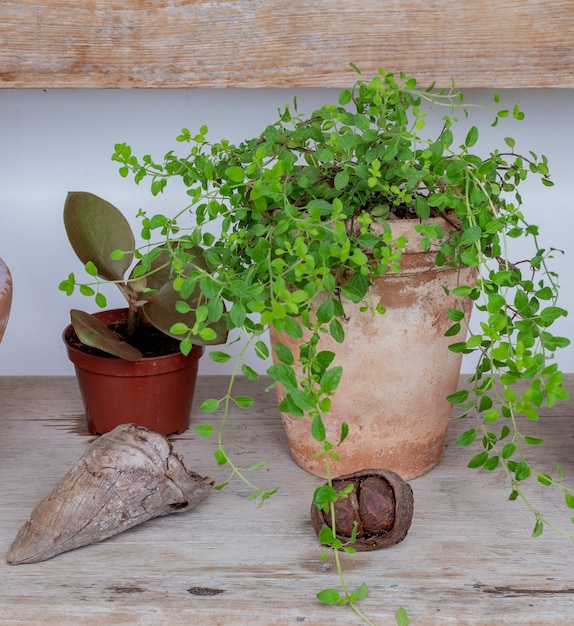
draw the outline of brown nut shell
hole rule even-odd
[[[405,538],[411,524],[414,506],[412,488],[397,473],[383,469],[367,469],[333,479],[333,488],[339,492],[352,483],[355,487],[348,497],[339,499],[335,504],[335,511],[338,539],[345,543],[351,538],[354,521],[358,524],[356,540],[353,546],[357,551],[367,551],[387,547],[398,543]],[[311,521],[318,536],[322,527],[326,525],[331,528],[331,513],[320,510],[313,501],[311,505]]]

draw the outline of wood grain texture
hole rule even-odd
[[[0,625],[118,626],[123,625],[269,626],[301,623],[313,626],[359,624],[351,610],[318,604],[314,595],[322,588],[339,586],[332,560],[321,561],[321,549],[312,530],[309,511],[313,490],[323,482],[299,469],[290,458],[272,394],[264,392],[269,381],[241,381],[236,393],[256,395],[256,404],[248,410],[233,409],[225,434],[230,454],[245,468],[265,457],[268,464],[253,477],[262,488],[279,487],[279,491],[261,510],[245,500],[246,490],[237,480],[186,514],[155,519],[105,541],[60,555],[43,563],[15,566],[4,563],[8,547],[32,508],[76,461],[93,437],[87,432],[75,378],[0,377],[0,571]],[[404,542],[388,549],[343,557],[348,582],[353,588],[366,580],[371,593],[361,606],[376,625],[393,624],[396,608],[406,607],[412,626],[571,626],[574,613],[574,584],[572,580],[572,543],[549,530],[536,540],[529,537],[534,522],[519,502],[507,502],[508,489],[501,476],[465,468],[472,451],[454,446],[455,437],[469,425],[466,419],[451,423],[444,458],[432,472],[411,482],[415,502],[412,526]],[[534,457],[543,454],[560,463],[567,477],[574,477],[574,401],[543,410],[543,419],[529,426],[530,434],[546,437],[544,448],[532,447]],[[197,438],[192,430],[172,439],[174,447],[188,465],[220,482],[228,477],[227,468],[216,466],[213,457],[214,441]],[[569,524],[569,517],[558,497],[534,483],[535,505],[560,523]],[[208,376],[198,379],[196,406],[208,397],[221,397],[228,383],[227,377]],[[192,423],[207,420],[195,410]],[[566,377],[569,390],[574,390],[574,375]]]
[[[459,87],[574,87],[574,3],[570,0],[475,0],[471,2],[453,2],[449,0],[290,0],[122,0],[4,0],[0,5],[0,85],[7,87],[63,88],[72,87],[106,88],[147,87],[182,88],[201,87],[348,87],[356,76],[347,64],[354,61],[368,76],[381,67],[414,75],[426,84],[435,81],[444,87],[454,77]]]

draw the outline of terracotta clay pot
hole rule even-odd
[[[133,362],[114,357],[87,353],[71,345],[70,341],[75,335],[71,325],[65,329],[63,336],[69,358],[74,364],[90,432],[101,435],[124,423],[133,423],[167,435],[184,432],[188,428],[198,369],[198,362],[204,348],[196,345],[186,357],[179,351],[165,356],[144,358]],[[95,313],[107,325],[127,319],[127,309],[116,309]]]
[[[2,340],[8,321],[11,308],[12,294],[12,278],[8,268],[0,257],[0,341]]]
[[[408,480],[424,474],[436,465],[441,457],[452,407],[445,398],[457,389],[462,355],[449,351],[448,345],[466,338],[464,329],[458,336],[445,337],[444,332],[454,323],[445,316],[447,308],[459,308],[469,315],[473,304],[470,300],[445,295],[444,288],[452,289],[460,284],[474,284],[475,270],[467,268],[438,268],[435,264],[435,251],[421,252],[418,238],[408,220],[397,220],[393,225],[393,237],[404,234],[410,239],[401,263],[402,272],[378,278],[365,301],[357,305],[343,298],[345,341],[339,345],[329,335],[321,338],[318,349],[332,351],[337,355],[331,366],[343,365],[343,377],[333,397],[331,411],[324,417],[328,440],[338,442],[343,421],[349,424],[349,435],[338,450],[340,460],[333,462],[333,476],[348,474],[370,467],[387,468]],[[320,447],[310,434],[310,421],[282,413],[282,420],[293,457],[300,466],[314,475],[325,477],[323,459],[313,457]],[[281,340],[297,357],[299,342],[271,329],[271,343],[275,360],[274,343]],[[360,307],[379,303],[386,307],[386,313],[373,315],[359,311]],[[279,400],[284,398],[286,390],[277,384]]]

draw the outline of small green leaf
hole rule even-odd
[[[80,293],[85,296],[93,296],[95,293],[94,289],[87,285],[83,284],[79,286]]]
[[[237,396],[235,399],[235,403],[238,407],[243,408],[248,408],[253,405],[254,401],[255,400],[251,397],[245,396]]]
[[[395,617],[397,626],[409,626],[409,619],[406,611],[404,608],[400,607],[396,612]]]
[[[213,428],[211,424],[203,424],[195,426],[194,430],[197,435],[204,438],[207,438],[211,436],[213,432]]]
[[[538,537],[542,535],[543,533],[544,528],[544,524],[541,518],[537,515],[535,526],[532,533],[532,537]]]
[[[94,276],[94,277],[98,275],[98,270],[96,266],[92,261],[88,261],[85,265],[85,270],[90,276]]]
[[[311,429],[311,434],[314,439],[319,442],[324,442],[326,438],[326,432],[324,423],[320,415],[316,415],[312,422]]]
[[[186,338],[180,342],[180,350],[183,355],[187,356],[191,351],[193,347],[193,345],[190,338],[188,337]]]
[[[230,360],[231,358],[232,357],[228,354],[220,351],[213,351],[209,353],[209,357],[215,362],[220,363],[224,363]]]
[[[568,508],[574,509],[574,495],[570,494],[571,493],[566,493],[565,496],[565,501]]]
[[[546,486],[548,486],[552,485],[552,477],[548,474],[539,474],[537,478],[540,483]]]
[[[464,402],[468,399],[469,391],[467,390],[460,390],[456,392],[447,396],[446,400],[451,403],[455,404],[459,404]]]
[[[317,594],[317,598],[321,603],[329,605],[333,605],[338,603],[341,599],[339,592],[335,589],[324,589]]]
[[[265,360],[269,357],[269,350],[267,345],[262,341],[257,341],[255,344],[255,351],[258,357]]]
[[[348,172],[344,171],[339,171],[336,175],[334,179],[334,183],[335,189],[340,190],[344,189],[348,185],[349,181],[349,176]]]
[[[563,309],[559,307],[547,307],[541,311],[539,316],[542,322],[549,325],[553,322],[560,317],[567,315],[567,312]]]
[[[324,509],[325,505],[332,502],[336,502],[339,496],[332,486],[328,485],[323,485],[315,490],[313,498],[314,504],[320,509]]]
[[[275,346],[275,349],[277,357],[281,362],[287,365],[293,365],[294,361],[294,357],[292,352],[289,347],[282,343],[278,341]]]
[[[365,583],[361,583],[357,589],[351,594],[352,600],[358,602],[364,600],[368,595],[368,587]]]
[[[516,465],[515,472],[515,476],[517,481],[521,481],[526,479],[530,476],[531,472],[530,467],[525,461],[521,461]]]
[[[338,343],[343,343],[345,338],[345,334],[344,329],[341,323],[338,319],[332,319],[329,327],[330,333],[334,340]]]
[[[321,378],[320,383],[321,391],[328,394],[334,391],[338,386],[342,376],[343,372],[342,366],[335,366],[325,372]]]
[[[223,465],[227,463],[227,456],[225,452],[222,448],[219,448],[215,450],[214,455],[216,461],[218,465]]]
[[[331,545],[335,538],[332,529],[328,526],[324,524],[323,525],[318,536],[319,542],[324,545]]]
[[[214,412],[218,410],[220,405],[220,401],[215,399],[206,399],[202,404],[200,408],[201,412],[209,413]]]
[[[297,381],[296,374],[292,367],[285,364],[280,363],[270,366],[267,370],[267,374],[276,381],[281,383],[288,388],[297,388]]]
[[[471,226],[465,230],[462,234],[461,239],[461,245],[466,246],[472,245],[480,239],[482,232],[481,226]]]
[[[213,340],[217,339],[217,334],[214,329],[208,327],[204,327],[199,333],[199,337],[205,341],[208,342],[215,341]]]
[[[315,401],[308,395],[300,389],[291,389],[288,393],[289,397],[293,403],[297,407],[302,411],[309,411],[315,407]]]
[[[477,435],[477,431],[473,428],[466,431],[460,435],[456,440],[456,446],[465,446],[473,443],[476,439]]]
[[[499,410],[496,408],[492,408],[485,412],[483,419],[484,419],[484,422],[489,423],[495,422],[498,420],[499,416]]]
[[[514,453],[516,448],[516,446],[514,442],[509,442],[503,447],[502,452],[501,454],[504,459],[507,459],[511,457]]]
[[[245,364],[242,364],[241,367],[242,374],[248,378],[250,380],[251,380],[255,381],[259,379],[259,375],[254,369],[249,366]]]
[[[109,257],[113,260],[122,260],[125,255],[124,251],[119,249],[116,250],[114,250]]]
[[[469,462],[468,465],[469,468],[478,468],[484,465],[488,458],[488,451],[484,451],[474,456]]]
[[[244,179],[244,171],[241,167],[237,166],[226,168],[225,172],[226,176],[233,182],[241,183]]]
[[[471,147],[475,145],[478,139],[479,134],[478,130],[476,126],[472,126],[469,130],[466,137],[465,142],[466,147]]]
[[[181,335],[182,334],[186,334],[189,330],[189,329],[186,324],[179,322],[177,323],[172,325],[170,329],[169,329],[171,334]]]
[[[497,456],[493,456],[489,458],[488,458],[486,462],[484,463],[483,467],[485,470],[492,471],[496,469],[498,467],[499,463],[499,457]]]
[[[508,147],[513,148],[515,147],[515,143],[516,143],[514,139],[510,137],[506,137],[505,136],[504,141]]]
[[[349,431],[349,427],[347,423],[343,422],[341,426],[341,431],[340,438],[338,444],[339,445],[341,445],[344,441],[348,435]]]
[[[452,308],[447,309],[447,316],[451,321],[458,322],[462,321],[464,318],[464,314],[461,310]]]

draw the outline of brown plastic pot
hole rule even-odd
[[[11,308],[12,294],[12,278],[8,268],[0,257],[0,341],[2,340],[8,321]]]
[[[167,435],[184,432],[189,426],[191,410],[195,388],[199,359],[203,353],[203,347],[196,345],[186,357],[180,352],[158,357],[149,357],[133,362],[109,356],[89,354],[71,345],[70,340],[76,334],[70,324],[62,334],[69,357],[74,365],[88,423],[89,430],[95,434],[103,434],[124,423],[133,423]],[[127,319],[127,309],[115,309],[95,313],[97,317],[108,325]]]
[[[405,234],[409,241],[401,262],[402,272],[378,277],[364,301],[357,304],[343,298],[345,341],[340,345],[329,334],[321,337],[318,348],[336,353],[336,357],[331,366],[342,365],[343,377],[332,399],[331,411],[324,417],[328,440],[335,443],[339,440],[343,421],[349,425],[349,435],[337,451],[339,459],[332,462],[333,475],[349,474],[371,467],[383,467],[398,473],[405,481],[422,475],[435,466],[441,458],[452,406],[445,398],[457,389],[462,355],[449,350],[449,345],[464,340],[466,333],[464,328],[455,336],[444,337],[452,323],[446,313],[448,308],[459,308],[469,316],[473,301],[445,294],[460,284],[473,284],[476,276],[475,268],[436,267],[434,251],[421,252],[418,236],[411,227],[415,220],[397,220],[392,223],[393,238]],[[324,459],[316,456],[320,446],[312,437],[310,420],[282,413],[283,424],[293,457],[300,466],[314,475],[325,477]],[[300,342],[270,328],[273,355],[276,362],[275,344],[279,340],[298,355]],[[386,308],[386,313],[373,315],[359,310],[380,303]],[[285,398],[285,389],[277,384],[279,400]],[[304,329],[303,341],[310,336]]]

